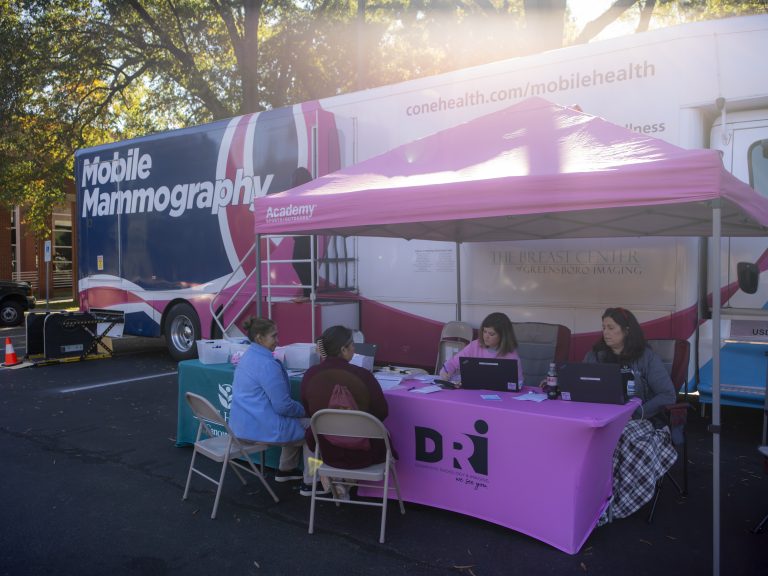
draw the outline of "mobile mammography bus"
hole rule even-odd
[[[248,275],[255,261],[249,202],[255,196],[289,189],[295,169],[304,166],[315,177],[535,96],[572,106],[624,127],[687,148],[720,149],[726,167],[763,194],[768,194],[768,75],[758,56],[768,40],[768,15],[696,23],[547,52],[219,122],[80,151],[75,159],[80,217],[80,293],[83,306],[121,308],[127,312],[125,333],[165,335],[173,354],[179,358],[194,354],[193,339],[210,336],[217,327],[212,315],[226,298],[246,298],[256,290]],[[462,244],[460,261],[470,263],[461,275],[463,319],[477,326],[488,311],[501,310],[514,321],[539,321],[566,325],[573,332],[572,357],[579,358],[598,336],[601,310],[610,305],[633,309],[651,337],[683,337],[697,344],[699,323],[706,320],[708,241],[670,237]],[[379,344],[378,359],[396,364],[434,366],[437,329],[456,314],[455,245],[431,242],[372,238],[334,239],[317,242],[318,257],[337,266],[316,268],[318,280],[348,288],[332,298],[356,303],[357,313],[351,316],[368,340]],[[304,302],[300,269],[296,264],[295,238],[273,238],[260,247],[275,298],[283,298],[270,310],[281,325],[281,336],[292,338],[289,328],[315,319],[315,301]],[[723,285],[735,284],[737,262],[746,261],[763,265],[767,243],[761,239],[724,239]],[[723,348],[723,383],[753,382],[763,353],[751,354],[756,362],[729,361],[730,351],[740,354],[737,343]],[[765,308],[768,292],[764,286],[752,295],[736,290],[726,303],[738,308]],[[703,340],[698,361],[704,381],[709,354]],[[313,339],[318,331],[294,336],[299,342]],[[337,319],[330,306],[318,312]]]

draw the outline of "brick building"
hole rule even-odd
[[[44,260],[44,247],[46,239],[51,241],[51,261],[47,267],[48,285],[48,294],[49,298],[77,298],[77,288],[76,205],[74,193],[68,193],[66,202],[54,208],[50,217],[49,226],[52,231],[50,237],[38,239],[24,229],[24,208],[18,207],[10,209],[0,206],[0,275],[0,279],[22,280],[31,283],[37,299],[46,299],[46,268]]]

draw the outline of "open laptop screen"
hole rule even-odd
[[[589,402],[615,404],[625,404],[628,400],[621,370],[619,364],[607,363],[566,363],[558,368],[558,385],[561,395],[561,399],[582,402]]]
[[[367,356],[375,358],[377,347],[377,345],[373,343],[367,343],[363,342],[359,343],[355,342],[355,353],[363,356]]]
[[[498,358],[481,358],[461,357],[459,363],[462,388],[501,391],[519,391],[517,360]]]

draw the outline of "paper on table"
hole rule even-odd
[[[524,400],[536,402],[541,402],[547,399],[547,395],[542,393],[529,392],[528,393],[513,397],[516,400]]]
[[[402,375],[391,373],[374,373],[375,378],[378,380],[382,380],[399,381],[403,380],[404,376]]]
[[[500,395],[494,394],[485,394],[480,396],[484,400],[496,401],[500,401],[501,399]]]
[[[401,388],[400,385],[404,377],[403,375],[391,373],[374,373],[374,377],[375,376],[382,390],[391,390]]]
[[[426,394],[437,392],[442,390],[441,386],[434,385],[425,386],[420,388],[415,388],[411,391],[415,393]]]
[[[377,379],[380,386],[382,390],[394,390],[403,388],[405,387],[401,385],[400,380]]]

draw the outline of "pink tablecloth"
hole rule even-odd
[[[385,422],[400,457],[397,468],[404,500],[470,515],[522,532],[571,554],[577,553],[593,529],[611,493],[611,468],[612,454],[623,428],[637,405],[633,402],[624,406],[558,401],[531,402],[512,399],[518,394],[501,393],[502,400],[482,400],[480,391],[450,390],[424,395],[401,389],[386,392],[390,414]]]

